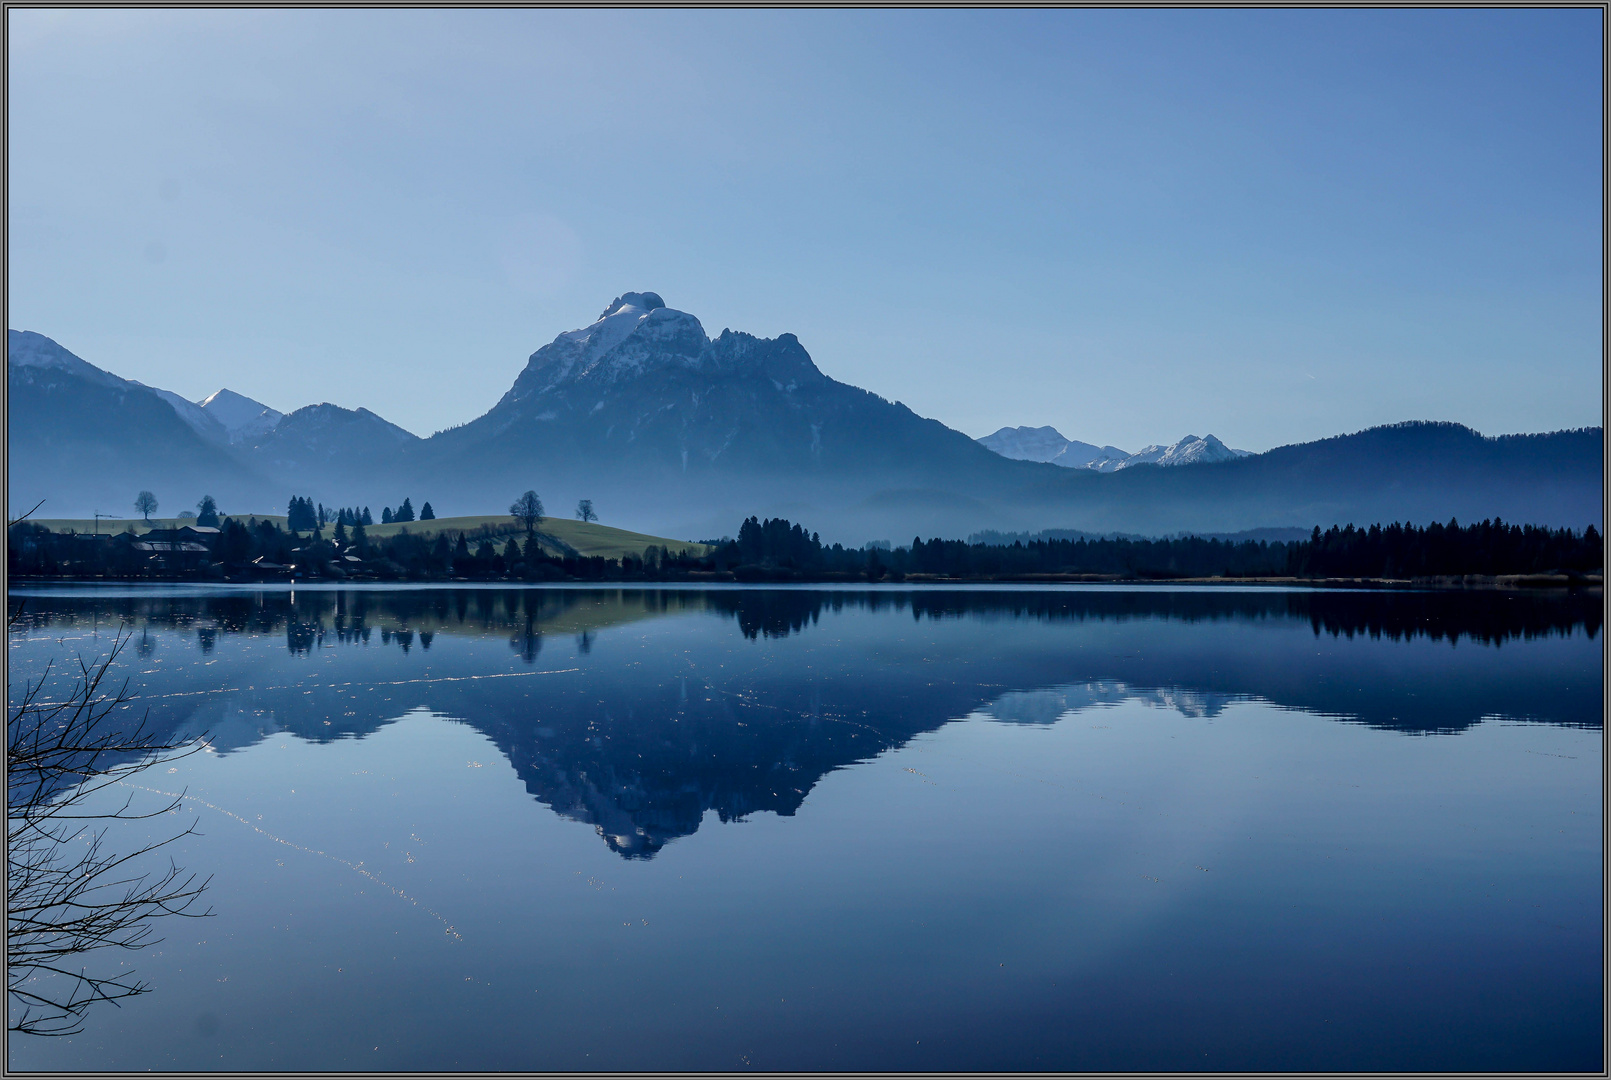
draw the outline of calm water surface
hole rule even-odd
[[[163,733],[208,734],[209,750],[141,776],[146,793],[188,791],[183,813],[113,834],[127,844],[198,823],[172,854],[185,869],[212,875],[209,920],[168,920],[164,942],[130,958],[152,993],[90,1014],[80,1036],[10,1040],[11,1069],[542,1069],[1601,1070],[1602,670],[1599,597],[1121,589],[900,591],[424,588],[311,591],[81,588],[14,592],[27,611],[10,644],[11,697],[51,659],[103,654],[120,625],[134,636],[124,659],[137,704]]]

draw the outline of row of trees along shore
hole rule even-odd
[[[295,532],[310,531],[338,524],[351,528],[356,525],[372,526],[376,523],[368,506],[336,508],[314,503],[310,498],[292,496],[287,509],[287,528]],[[196,513],[183,512],[180,516],[194,518],[196,525],[204,527],[219,527],[220,515],[215,497],[208,495],[199,500]],[[401,524],[414,522],[417,517],[410,498],[406,496],[396,508],[382,507],[381,524]],[[132,504],[147,523],[161,504],[150,490],[142,490]],[[583,499],[577,504],[576,517],[585,522],[598,521],[591,499]],[[533,492],[528,492],[515,504],[534,511],[534,517],[541,518],[542,503]],[[436,513],[428,500],[421,507],[417,516],[419,521],[436,520]],[[528,497],[534,502],[527,504]]]
[[[570,546],[541,530],[541,501],[530,491],[511,507],[509,523],[488,523],[474,530],[370,538],[363,514],[344,510],[322,516],[303,500],[285,529],[267,519],[222,518],[219,534],[163,544],[145,542],[131,533],[95,536],[54,533],[28,521],[11,526],[9,572],[15,577],[87,577],[224,580],[316,579],[403,580],[805,580],[828,581],[1003,580],[1080,576],[1111,579],[1258,578],[1415,580],[1440,577],[1598,574],[1603,569],[1603,538],[1593,525],[1582,531],[1515,525],[1495,519],[1478,523],[1315,528],[1308,540],[1281,542],[1205,539],[1050,539],[1001,545],[915,537],[909,547],[844,548],[784,519],[749,518],[736,537],[679,550],[656,546],[615,558],[579,555]]]

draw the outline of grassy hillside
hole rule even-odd
[[[703,544],[633,532],[599,524],[559,518],[544,518],[537,528],[545,547],[555,547],[556,552],[563,552],[562,548],[548,544],[548,537],[572,548],[581,555],[618,558],[623,554],[641,555],[648,546],[660,546],[675,552],[685,550],[695,554],[705,554],[709,549]],[[524,530],[507,515],[447,517],[404,524],[375,525],[365,528],[370,538],[377,539],[393,536],[405,527],[411,534],[432,538],[439,532],[447,531],[451,536],[463,532],[469,534],[472,542],[480,535],[489,533],[495,537],[524,536]]]
[[[537,528],[543,546],[555,554],[567,554],[567,547],[584,556],[601,556],[614,559],[624,554],[641,555],[650,545],[702,555],[709,550],[707,545],[624,530],[598,524],[558,518],[545,518]],[[405,528],[413,535],[434,539],[439,531],[454,536],[463,531],[473,544],[483,534],[499,539],[524,535],[524,530],[507,515],[484,515],[443,518],[399,524],[377,524],[366,528],[367,535],[374,540],[392,537]],[[194,519],[162,518],[153,516],[148,526],[142,518],[101,520],[97,530],[104,534],[121,533],[132,524],[137,535],[151,528],[171,528],[186,524],[195,524]],[[36,523],[57,532],[69,531],[93,534],[97,529],[94,519],[38,519]],[[283,529],[286,519],[283,515],[257,515],[257,520],[271,520]]]

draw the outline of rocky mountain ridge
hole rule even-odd
[[[1601,518],[1601,429],[1490,439],[1459,425],[1416,422],[1242,456],[1210,435],[1134,453],[1065,440],[1053,429],[1016,429],[1019,461],[944,425],[821,372],[794,334],[765,339],[726,328],[712,339],[695,316],[671,308],[654,292],[622,293],[587,327],[565,332],[533,353],[510,389],[484,416],[422,440],[368,411],[320,404],[282,416],[226,391],[194,404],[104,372],[39,334],[8,332],[12,422],[9,463],[13,507],[48,497],[51,516],[79,516],[124,505],[143,487],[174,507],[214,494],[226,512],[269,512],[282,508],[292,491],[331,505],[384,504],[404,493],[431,500],[439,514],[493,513],[530,487],[558,514],[586,497],[608,523],[664,536],[719,537],[753,514],[802,520],[828,539],[858,546],[871,537],[966,536],[977,530],[1079,529],[1095,533],[1232,532],[1356,522],[1490,517],[1579,528]],[[1083,467],[1068,467],[1070,448],[1087,457]]]
[[[1136,465],[1149,464],[1172,466],[1227,461],[1251,455],[1248,451],[1231,449],[1211,434],[1201,438],[1189,434],[1173,444],[1152,444],[1133,454],[1112,446],[1101,446],[1067,439],[1053,427],[1005,427],[976,441],[1008,459],[1044,462],[1070,468],[1087,469],[1099,472],[1113,472]]]

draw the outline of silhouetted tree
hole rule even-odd
[[[436,515],[430,503],[428,501],[424,503],[418,518],[422,521],[429,520],[434,520]]]
[[[365,506],[362,511],[361,520],[361,524],[365,526],[372,526],[374,523],[369,507]]]
[[[575,514],[577,518],[585,523],[597,521],[598,519],[591,499],[583,499],[578,502]]]
[[[389,524],[393,522],[394,518],[392,511],[389,507],[383,507],[383,510],[381,520],[383,524]]]
[[[149,525],[149,515],[158,508],[158,501],[152,492],[148,490],[142,490],[137,495],[133,505],[137,511],[141,513]]]
[[[219,516],[216,501],[211,495],[205,495],[197,505],[198,513],[196,521],[198,526],[209,527],[219,527]]]
[[[398,509],[393,513],[393,523],[400,523],[413,522],[415,519],[415,512],[409,498],[405,497]]]
[[[544,509],[541,500],[533,490],[528,490],[517,499],[510,507],[510,515],[523,525],[528,535],[532,533],[538,523],[542,520]]]
[[[319,528],[320,523],[311,498],[305,497],[293,497],[288,504],[287,521],[286,527],[290,532],[297,533],[305,531],[311,532]]]

